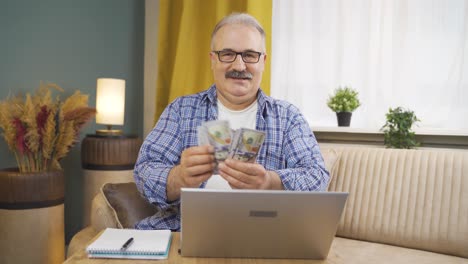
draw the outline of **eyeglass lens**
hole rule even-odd
[[[236,60],[237,56],[237,55],[241,55],[243,61],[247,63],[254,63],[258,62],[261,55],[261,53],[260,52],[248,51],[243,52],[225,51],[219,51],[218,54],[219,60],[223,62],[232,62]]]

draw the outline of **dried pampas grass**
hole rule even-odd
[[[79,133],[83,126],[95,116],[97,110],[88,106],[88,95],[84,95],[77,91],[72,95],[62,102],[58,96],[54,99],[52,96],[52,90],[63,92],[62,88],[56,84],[52,83],[41,83],[40,86],[33,96],[28,93],[25,97],[21,94],[16,96],[10,97],[0,102],[0,128],[3,132],[2,134],[10,150],[14,152],[20,172],[34,172],[61,169],[59,161],[64,157],[77,142]]]

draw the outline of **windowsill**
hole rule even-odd
[[[384,135],[382,131],[371,129],[347,127],[312,127],[314,133],[319,143],[357,144],[376,145],[384,145]],[[464,149],[468,148],[468,131],[455,131],[430,129],[414,129],[416,136],[416,141],[420,142],[422,147],[453,148],[460,148]]]

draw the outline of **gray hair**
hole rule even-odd
[[[264,49],[266,49],[265,40],[265,32],[264,30],[258,21],[252,16],[246,13],[233,13],[229,15],[228,15],[218,22],[213,31],[211,37],[211,48],[213,51],[214,47],[214,38],[216,34],[222,27],[226,25],[237,24],[241,24],[247,26],[253,27],[257,29],[261,35],[263,41],[263,45]]]

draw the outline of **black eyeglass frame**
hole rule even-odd
[[[263,52],[254,51],[250,50],[241,52],[238,52],[230,50],[217,50],[219,51],[213,50],[212,52],[217,54],[218,56],[219,61],[223,62],[230,63],[234,62],[237,58],[238,55],[241,55],[242,60],[244,63],[248,63],[252,64],[260,62],[259,61],[261,56],[266,54]],[[222,52],[230,52],[235,53],[235,55],[233,59],[229,61],[223,60],[221,59],[220,54]],[[253,62],[247,61],[245,61],[244,56],[247,53],[254,53],[258,54],[258,56],[257,61]]]

